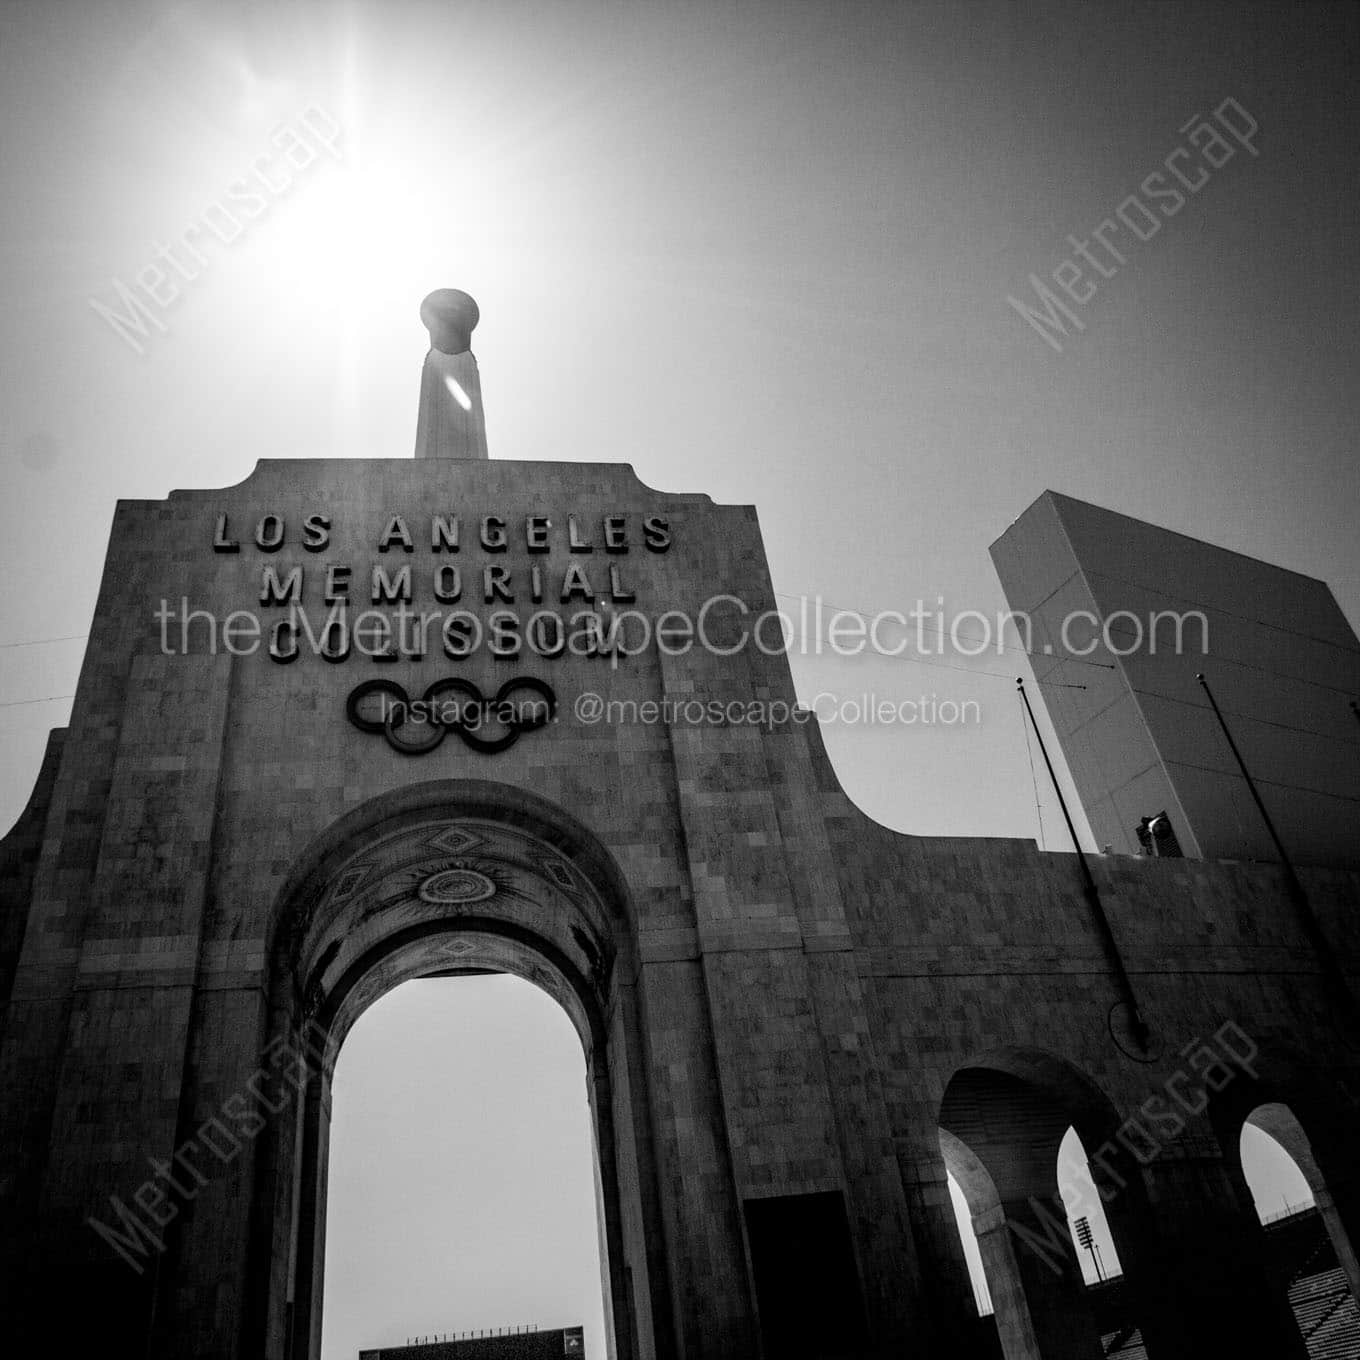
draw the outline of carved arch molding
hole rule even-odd
[[[400,983],[413,978],[476,972],[506,972],[525,978],[556,998],[574,1021],[588,1054],[592,1047],[592,1019],[604,1011],[623,932],[597,886],[569,854],[523,826],[476,817],[429,818],[365,838],[345,857],[331,864],[284,941],[290,970],[302,996],[305,1017],[322,1019],[336,1050],[349,1028],[367,1006]]]

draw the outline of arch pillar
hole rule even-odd
[[[1007,1360],[1041,1360],[1041,1354],[1013,1238],[1004,1209],[999,1204],[972,1219],[972,1224],[987,1285],[1002,1351]]]
[[[955,1154],[943,1151],[946,1140],[953,1137],[940,1129],[937,1147],[930,1153],[909,1158],[904,1150],[899,1153],[899,1163],[903,1166],[913,1234],[921,1264],[921,1284],[916,1306],[929,1312],[935,1338],[948,1338],[950,1354],[962,1360],[995,1360],[995,1349],[987,1335],[994,1322],[978,1315],[973,1285],[960,1237],[948,1181],[950,1173],[958,1183]]]
[[[1103,1360],[1103,1349],[1057,1193],[1056,1179],[1047,1194],[1005,1199],[996,1212],[995,1224],[984,1223],[991,1263],[1008,1274],[1003,1287],[1019,1292],[1028,1315],[1028,1328],[1021,1324],[1017,1309],[1007,1308],[1006,1321],[993,1293],[1005,1360],[1028,1360],[1031,1353],[1040,1360]]]
[[[329,1073],[321,1072],[309,1075],[302,1099],[301,1118],[304,1148],[314,1149],[313,1158],[303,1158],[300,1170],[297,1216],[299,1224],[315,1224],[315,1231],[295,1233],[293,1272],[296,1304],[290,1314],[291,1356],[310,1357],[321,1338],[324,1297],[324,1255],[320,1248],[325,1241],[329,1140],[331,1109],[331,1085]]]
[[[1345,1275],[1353,1297],[1360,1301],[1360,1261],[1340,1210],[1332,1193],[1325,1183],[1312,1188],[1315,1202],[1336,1254],[1338,1263]]]

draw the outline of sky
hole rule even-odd
[[[593,1155],[582,1043],[563,1010],[541,990],[518,978],[503,976],[416,980],[394,989],[365,1012],[347,1038],[336,1068],[330,1149],[323,1355],[353,1360],[358,1346],[402,1344],[408,1337],[517,1326],[589,1326],[587,1355],[603,1356],[600,1264],[591,1166]]]
[[[1360,618],[1360,460],[1355,459],[1357,317],[1355,72],[1360,13],[1344,5],[650,2],[144,4],[0,3],[0,568],[0,827],[12,823],[28,796],[48,729],[67,720],[115,500],[238,483],[260,458],[410,456],[424,337],[416,307],[433,287],[464,287],[480,301],[479,355],[491,457],[631,463],[646,485],[758,506],[775,588],[788,606],[806,594],[851,609],[1004,609],[986,547],[1047,487],[1327,580],[1353,627]],[[791,658],[797,693],[977,701],[974,727],[825,728],[828,750],[848,794],[877,821],[911,834],[1025,837],[1066,850],[1053,791],[1034,776],[1013,682],[1029,666],[1015,649],[981,657]],[[1149,241],[1131,243],[1056,352],[1006,302],[1055,269],[1186,137],[1185,127],[1231,97],[1260,128]],[[100,314],[168,242],[197,226],[204,256],[136,352]],[[262,155],[276,159],[281,128],[313,153],[230,244],[205,236],[200,224]],[[391,1040],[370,1072],[419,1071],[395,996],[365,1020]]]

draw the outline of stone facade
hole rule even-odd
[[[362,1006],[407,977],[490,967],[528,976],[563,1002],[588,1054],[614,1354],[632,1360],[752,1357],[802,1309],[810,1355],[987,1355],[947,1195],[947,1166],[966,1190],[985,1253],[1007,1356],[1098,1356],[1068,1251],[1044,1250],[1060,1138],[1074,1125],[1093,1160],[1149,1356],[1303,1355],[1283,1297],[1270,1284],[1237,1149],[1242,1121],[1267,1104],[1292,1113],[1342,1239],[1360,1234],[1360,1187],[1354,1155],[1360,1075],[1353,993],[1337,989],[1296,917],[1277,865],[1099,858],[1094,873],[1153,1039],[1140,1049],[1072,857],[1011,840],[911,838],[873,824],[841,792],[812,722],[693,722],[684,702],[794,701],[787,658],[735,643],[773,596],[754,510],[649,490],[625,466],[429,459],[265,462],[240,486],[120,504],[70,728],[55,739],[29,810],[5,843],[0,947],[0,1191],[7,1331],[35,1347],[60,1326],[106,1355],[301,1358],[318,1353],[330,1063]],[[233,655],[191,626],[187,654],[164,655],[158,609],[259,610],[271,625],[287,606],[258,604],[264,568],[303,569],[302,602],[319,616],[327,563],[350,565],[354,600],[366,604],[372,566],[412,566],[414,608],[433,608],[432,571],[454,561],[472,614],[531,613],[530,568],[543,567],[545,609],[587,609],[558,597],[569,566],[583,566],[602,614],[613,565],[620,608],[698,614],[712,596],[736,597],[706,617],[713,649],[592,655],[447,658],[436,633],[424,658]],[[416,695],[448,675],[493,693],[510,677],[538,677],[557,695],[555,720],[488,754],[450,734],[428,755],[410,755],[346,718],[354,686],[380,676]],[[752,1203],[782,1197],[786,1223],[817,1223],[831,1298],[792,1294],[753,1252]],[[1353,989],[1360,956],[1360,876],[1312,868],[1303,883]],[[576,705],[586,693],[670,708],[589,723]],[[460,515],[459,553],[430,551],[430,515]],[[516,603],[482,600],[485,566],[504,565]],[[269,515],[285,526],[281,547],[257,549],[254,528]],[[504,519],[510,546],[481,546],[483,517]],[[330,542],[309,550],[303,523],[327,515]],[[529,551],[530,516],[550,519],[546,551]],[[376,546],[399,514],[414,543]]]

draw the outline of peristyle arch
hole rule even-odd
[[[367,1007],[407,979],[492,971],[516,974],[548,992],[567,1011],[583,1043],[595,1140],[601,1255],[606,1264],[605,1323],[617,1360],[668,1356],[668,1297],[656,1180],[636,1144],[646,1143],[649,1118],[642,1084],[615,1075],[643,1070],[634,992],[636,933],[625,881],[608,850],[572,816],[533,794],[484,781],[438,781],[404,789],[366,804],[340,819],[305,850],[285,881],[271,922],[269,1047],[298,1057],[289,1078],[302,1089],[293,1120],[281,1120],[257,1172],[256,1221],[252,1226],[252,1307],[261,1353],[310,1360],[319,1354],[331,1076],[344,1036]],[[620,1161],[630,1166],[626,1205]]]

